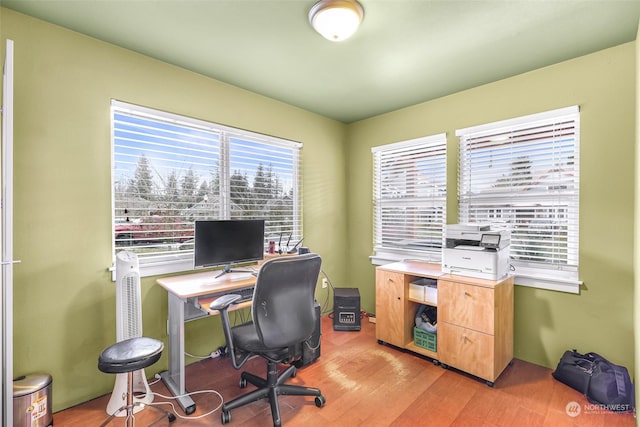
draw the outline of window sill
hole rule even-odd
[[[396,251],[379,251],[374,255],[369,257],[373,265],[383,265],[389,263],[410,260],[441,264],[441,257],[439,253],[427,253],[418,251],[404,250],[398,250]]]
[[[152,262],[151,260],[139,260],[139,267],[140,277],[148,277],[152,276],[163,275],[194,270],[193,260],[192,256],[187,258],[180,257],[176,259],[167,260],[166,258],[161,261]],[[112,275],[112,281],[116,281],[115,263],[109,269]]]
[[[541,289],[557,291],[578,294],[580,293],[580,287],[583,282],[569,279],[557,279],[546,277],[535,277],[516,274],[515,279],[515,284],[517,285]]]

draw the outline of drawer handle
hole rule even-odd
[[[467,340],[467,339],[466,335],[463,335],[462,334],[461,339],[464,344]]]

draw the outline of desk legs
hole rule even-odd
[[[168,371],[161,373],[161,377],[170,392],[175,396],[181,396],[176,399],[187,415],[192,414],[196,409],[194,401],[189,396],[185,396],[185,367],[184,344],[184,310],[185,302],[170,292],[168,294],[168,336],[169,358],[169,367]]]

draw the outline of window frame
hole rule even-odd
[[[217,166],[220,180],[219,209],[218,215],[210,215],[210,219],[237,219],[231,212],[230,178],[234,173],[230,159],[233,154],[232,139],[241,142],[249,142],[274,147],[270,154],[279,150],[290,150],[291,168],[291,200],[292,206],[291,241],[296,242],[302,238],[302,184],[301,180],[302,166],[302,143],[241,129],[141,106],[112,99],[110,111],[111,129],[111,227],[112,264],[109,270],[112,271],[112,279],[115,280],[115,256],[117,251],[125,249],[124,247],[116,247],[116,153],[116,129],[115,116],[119,113],[153,120],[193,129],[198,129],[219,134],[218,146],[219,162]],[[159,253],[155,255],[138,257],[141,277],[145,277],[194,270],[193,250],[186,250],[181,253],[174,251],[165,255]],[[254,152],[243,155],[257,162],[261,160]],[[269,232],[265,229],[265,238]]]
[[[555,242],[566,237],[567,243],[561,250],[566,252],[566,264],[562,264],[554,255],[545,256],[545,261],[527,261],[524,255],[521,260],[513,259],[514,252],[510,253],[517,285],[575,293],[579,293],[579,288],[582,283],[579,279],[579,196],[580,111],[578,106],[572,106],[457,130],[456,135],[460,140],[458,160],[458,216],[460,222],[470,222],[470,212],[484,206],[488,209],[494,204],[496,211],[503,211],[499,199],[511,207],[514,222],[518,219],[518,210],[513,203],[503,200],[515,200],[528,201],[530,206],[538,206],[531,211],[536,215],[532,221],[536,220],[538,212],[562,212],[566,219],[550,216],[544,226],[548,231],[535,231],[540,235],[537,239],[547,239],[552,242],[544,245],[555,245]],[[514,189],[527,184],[517,181],[523,177],[515,177],[513,165],[522,155],[517,151],[533,144],[535,132],[539,129],[550,130],[570,129],[569,137],[545,137],[544,141],[551,141],[542,149],[528,149],[526,156],[527,168],[534,168],[529,159],[532,155],[544,156],[544,161],[559,158],[572,159],[564,166],[560,163],[553,163],[551,167],[561,185],[568,181],[567,186],[553,185],[554,181],[543,191],[527,186],[535,195],[527,195],[522,191],[497,191],[495,195],[479,190],[480,185],[498,177],[497,172],[489,173],[483,172],[479,166],[469,166],[471,157],[470,141],[489,141],[493,138],[505,138],[504,147],[511,146],[511,154],[503,156],[502,165],[511,162],[511,183],[504,186]],[[515,237],[520,239],[524,247],[535,247],[535,240],[529,231],[518,230],[519,236],[512,232],[512,250]],[[508,151],[503,147],[496,151],[484,145],[485,154],[497,157]],[[567,150],[565,146],[571,145],[572,157],[566,154],[556,155],[556,150]],[[552,230],[561,230],[562,237],[558,238],[559,232]],[[475,175],[475,193],[470,189],[474,186]],[[573,123],[572,127],[565,123]],[[570,140],[571,144],[563,141]]]
[[[386,263],[408,259],[417,259],[429,262],[440,263],[444,244],[444,227],[446,223],[447,193],[447,142],[446,133],[441,133],[428,136],[372,147],[373,167],[373,250],[374,254],[370,258],[373,265],[381,265]],[[433,178],[434,185],[436,196],[433,191],[431,196],[420,196],[417,191],[410,191],[412,197],[405,199],[409,204],[413,202],[417,208],[433,209],[440,218],[439,229],[437,223],[429,223],[429,230],[427,234],[439,233],[439,245],[436,250],[414,249],[406,247],[393,247],[384,243],[385,236],[382,212],[383,206],[390,208],[397,208],[406,206],[406,202],[395,199],[383,198],[381,193],[383,185],[382,180],[383,173],[381,162],[383,157],[390,156],[397,158],[397,154],[404,154],[403,161],[414,159],[412,151],[417,149],[426,152],[434,150],[433,158],[439,163],[439,167],[432,167],[430,171],[436,171],[437,175]],[[413,234],[420,234],[419,226],[408,229],[400,229],[398,233]],[[401,170],[395,167],[387,168],[386,173]],[[404,173],[411,172],[412,169],[405,169]],[[404,182],[405,189],[411,186]],[[416,174],[412,180],[419,180]],[[430,157],[425,155],[422,159]]]

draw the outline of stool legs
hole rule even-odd
[[[126,416],[126,427],[134,427],[134,422],[133,389],[133,371],[128,372],[128,389],[126,401],[127,405],[126,406],[127,415]]]
[[[129,379],[127,372],[117,373],[112,394],[105,409],[106,414],[110,415],[126,405],[126,399]],[[134,396],[134,402],[141,402],[147,405],[136,405],[134,408],[134,414],[142,410],[144,406],[151,404],[154,400],[154,396],[145,377],[145,369],[140,369],[133,372]],[[116,416],[121,417],[125,415],[122,411]]]
[[[134,402],[134,370],[127,373],[128,380],[127,389],[126,404],[117,410],[106,419],[99,427],[104,427],[111,422],[112,419],[119,413],[126,410],[126,427],[135,427],[135,419],[134,410],[136,406],[145,406],[145,402]],[[161,418],[167,417],[170,423],[174,421],[176,418],[174,414],[163,409],[148,405],[149,409],[155,410],[163,414]],[[153,424],[158,421],[158,418]]]
[[[133,401],[133,371],[127,373],[128,380],[127,383],[127,388],[126,405],[122,407],[117,410],[106,419],[99,427],[103,427],[107,425],[116,415],[126,409],[126,427],[134,427],[134,407],[135,405]]]

